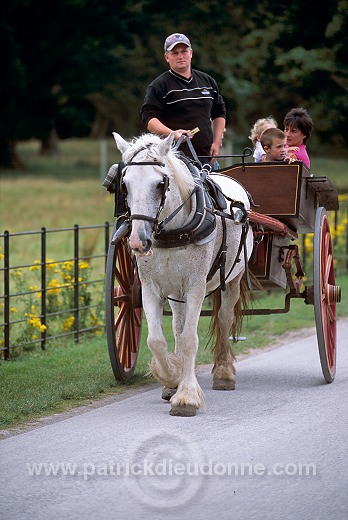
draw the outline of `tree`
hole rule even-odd
[[[54,4],[41,0],[5,0],[0,30],[4,61],[0,89],[2,107],[0,123],[0,166],[15,166],[15,142],[20,139],[39,138],[45,151],[51,150],[51,141],[56,135],[60,138],[93,134],[98,136],[116,129],[126,136],[133,136],[143,130],[139,113],[146,88],[150,81],[168,67],[163,58],[163,43],[166,36],[175,31],[187,33],[192,40],[194,52],[193,67],[210,73],[216,78],[228,107],[228,124],[246,145],[251,124],[259,117],[273,114],[281,125],[285,113],[294,106],[305,106],[314,118],[316,139],[339,146],[347,146],[348,99],[347,40],[348,0],[333,0],[318,8],[315,0],[286,2],[279,0],[276,11],[274,0],[204,0],[189,3],[179,0],[173,4],[164,4],[158,0],[122,0],[118,6],[110,0],[62,0]]]
[[[16,0],[3,7],[4,16],[1,21],[1,35],[5,57],[0,94],[3,107],[0,123],[0,166],[11,167],[16,163],[15,144],[18,139],[39,138],[45,147],[54,132],[63,130],[63,136],[78,135],[86,129],[86,121],[90,129],[93,122],[95,111],[88,106],[88,96],[103,89],[106,82],[115,80],[119,73],[118,59],[109,51],[120,43],[126,48],[131,45],[132,37],[128,29],[127,2],[115,9],[115,4],[109,0],[98,1],[94,0],[63,0],[52,4],[42,0],[31,2],[27,0]]]

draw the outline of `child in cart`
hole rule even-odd
[[[261,118],[256,121],[251,129],[250,138],[252,142],[254,150],[253,155],[255,162],[261,162],[264,155],[265,157],[265,152],[261,144],[260,140],[262,132],[269,128],[277,128],[277,123],[275,119],[271,116],[265,118]]]
[[[284,162],[291,163],[298,159],[287,155],[287,141],[285,133],[281,129],[277,128],[269,128],[261,133],[261,144],[265,152],[265,154],[262,159],[262,162]]]

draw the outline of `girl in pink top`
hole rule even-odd
[[[310,136],[313,129],[313,121],[304,108],[292,108],[286,115],[284,119],[284,130],[287,140],[287,145],[290,148],[287,156],[303,162],[310,170],[310,160],[306,148],[306,143]]]

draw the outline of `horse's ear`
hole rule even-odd
[[[174,137],[174,132],[172,132],[159,144],[159,148],[160,152],[164,155],[167,155],[171,148],[173,143]]]
[[[119,150],[122,154],[130,147],[130,144],[119,135],[118,133],[114,132],[113,131],[113,135],[117,146]]]

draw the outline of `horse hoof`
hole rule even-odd
[[[217,379],[213,381],[213,389],[216,390],[234,390],[235,388],[235,382],[231,380],[223,379]]]
[[[176,393],[177,389],[178,388],[172,388],[164,387],[162,391],[162,399],[168,401],[170,400],[172,396]]]
[[[187,417],[191,417],[196,415],[196,408],[192,405],[179,405],[175,406],[172,406],[170,411],[170,415],[175,416]]]

